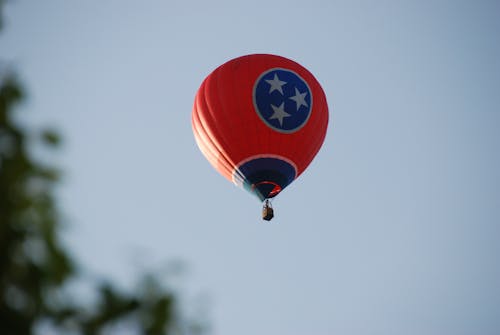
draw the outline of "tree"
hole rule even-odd
[[[152,275],[143,274],[142,285],[134,292],[120,292],[109,280],[97,284],[97,300],[94,305],[86,306],[70,300],[64,287],[67,282],[78,275],[74,261],[62,244],[58,234],[62,221],[54,193],[54,188],[58,181],[60,173],[57,169],[37,161],[30,152],[32,131],[14,121],[15,106],[24,99],[24,91],[12,71],[4,67],[0,72],[0,333],[4,335],[35,334],[42,323],[50,328],[51,332],[59,334],[109,334],[115,324],[122,324],[139,334],[183,334],[202,333],[202,328],[183,320],[178,310],[178,302],[174,293],[163,288],[159,280]],[[37,139],[50,149],[57,148],[60,142],[58,134],[52,131],[42,131]],[[0,30],[2,25],[1,14],[3,0],[0,0]]]

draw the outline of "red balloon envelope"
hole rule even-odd
[[[214,70],[202,83],[196,95],[192,116],[192,126],[196,141],[200,149],[208,160],[224,177],[254,193],[262,200],[274,197],[299,176],[308,166],[320,148],[325,138],[328,121],[328,108],[325,95],[319,83],[309,71],[297,63],[280,56],[264,54],[254,54],[240,57],[229,61]]]

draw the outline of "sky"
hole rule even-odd
[[[65,171],[57,195],[65,220],[64,241],[89,278],[111,277],[118,286],[131,287],[140,272],[182,265],[183,273],[165,275],[165,284],[177,288],[185,305],[209,320],[211,335],[385,334],[500,335],[500,39],[500,1],[320,1],[219,1],[67,1],[59,0],[37,1],[15,0],[5,5],[5,26],[0,36],[0,58],[14,67],[27,90],[27,99],[19,108],[21,120],[32,127],[56,127],[65,141],[60,151],[42,156]],[[274,200],[275,217],[270,223],[261,220],[261,205],[255,197],[229,183],[211,167],[196,147],[191,128],[191,113],[196,90],[211,70],[233,58],[250,53],[272,53],[292,59],[309,69],[323,86],[329,104],[330,120],[324,144],[308,170]]]

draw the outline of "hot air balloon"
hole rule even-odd
[[[263,203],[263,219],[269,220],[275,215],[269,200],[275,197],[303,173],[318,152],[325,138],[328,122],[328,107],[325,95],[319,83],[307,69],[292,60],[277,55],[263,54],[252,54],[233,59],[216,68],[202,83],[196,94],[192,115],[192,128],[197,145],[206,158],[217,171],[230,181],[256,195]]]

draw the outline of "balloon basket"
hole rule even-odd
[[[274,216],[274,212],[269,200],[266,200],[262,210],[262,216],[263,220],[270,221]]]

